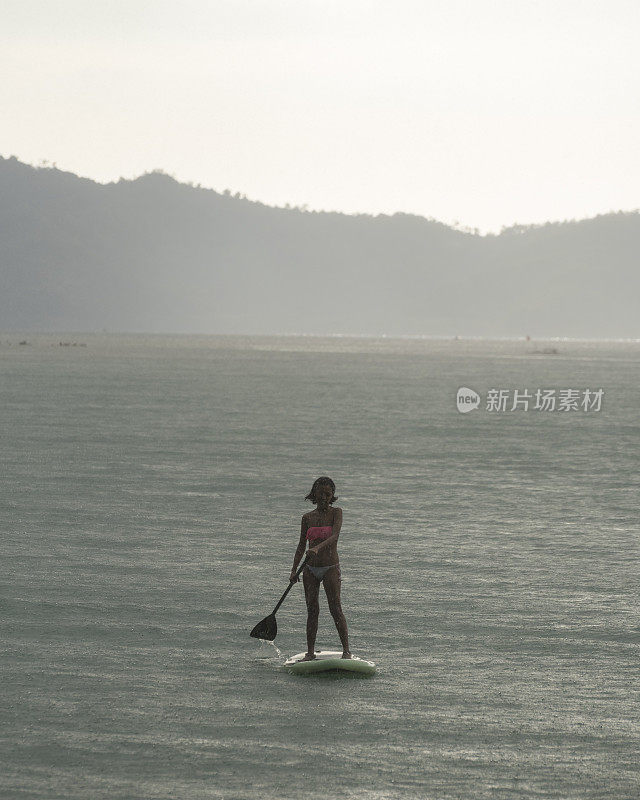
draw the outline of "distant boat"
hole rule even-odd
[[[531,354],[535,354],[554,355],[559,354],[559,350],[554,347],[548,347],[550,348],[545,348],[538,350],[531,351]]]

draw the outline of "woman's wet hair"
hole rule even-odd
[[[320,486],[329,486],[332,490],[332,496],[328,503],[331,504],[338,500],[338,498],[335,494],[335,486],[334,482],[330,477],[323,476],[316,479],[314,482],[310,492],[305,498],[313,503],[317,503],[316,492]]]

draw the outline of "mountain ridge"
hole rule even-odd
[[[374,215],[275,207],[240,196],[182,183],[160,171],[104,184],[50,167],[36,167],[0,157],[0,330],[112,330],[199,333],[312,333],[505,336],[515,335],[632,338],[638,337],[640,212],[608,213],[587,219],[505,228],[498,234],[480,234],[412,214]]]

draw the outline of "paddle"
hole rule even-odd
[[[275,639],[277,632],[277,625],[275,615],[280,606],[291,589],[294,585],[296,581],[291,581],[288,587],[280,599],[272,613],[256,625],[251,632],[250,636],[256,638],[271,641]],[[300,575],[306,563],[306,558],[295,574],[296,579]]]

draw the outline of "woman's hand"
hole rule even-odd
[[[296,574],[297,570],[292,570],[289,579],[290,583],[297,582],[299,582],[300,578]]]

